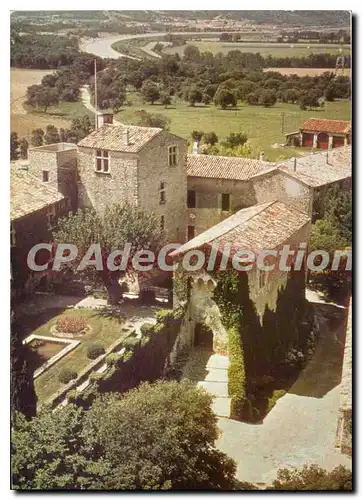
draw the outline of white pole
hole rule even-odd
[[[99,129],[98,128],[97,111],[97,73],[96,58],[94,61],[94,90],[95,96],[94,100],[95,108],[95,130]]]

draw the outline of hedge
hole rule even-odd
[[[231,401],[230,418],[239,420],[242,418],[245,401],[246,392],[245,387],[245,375],[244,358],[240,330],[239,326],[233,326],[228,329],[228,336],[229,360],[230,362],[228,370],[228,391]]]

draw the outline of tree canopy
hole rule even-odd
[[[218,433],[215,416],[211,409],[211,396],[187,382],[164,381],[151,384],[146,383],[122,395],[106,395],[96,400],[87,412],[69,404],[59,412],[45,411],[28,423],[20,414],[15,414],[12,433],[13,477],[14,486],[19,489],[101,489],[124,490],[157,490],[212,489],[228,491],[236,488],[235,476],[236,466],[232,459],[214,448]]]
[[[95,266],[87,266],[82,273],[96,282],[102,282],[107,289],[111,302],[117,302],[121,297],[121,290],[117,280],[130,268],[132,259],[139,250],[150,250],[157,253],[163,243],[163,235],[159,223],[154,214],[142,211],[130,204],[113,204],[107,206],[102,214],[92,209],[79,210],[74,216],[71,212],[66,218],[60,219],[57,230],[54,234],[55,243],[61,243],[74,244],[78,250],[77,259],[72,263],[72,267],[76,270],[80,261],[86,254],[91,245],[99,244],[101,249],[103,270],[95,271]],[[112,271],[108,269],[107,260],[113,249],[122,251],[127,243],[130,243],[129,264],[125,271],[119,270]],[[121,259],[118,255],[113,265],[119,266]]]

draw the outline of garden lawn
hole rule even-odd
[[[351,113],[351,101],[344,101],[326,102],[324,108],[308,111],[301,111],[298,105],[294,104],[277,103],[275,106],[268,108],[248,105],[240,102],[237,109],[227,109],[223,110],[212,105],[208,106],[201,105],[193,107],[182,101],[178,101],[166,109],[163,105],[153,104],[146,104],[141,101],[138,94],[133,92],[127,95],[128,100],[132,102],[132,106],[127,107],[117,114],[117,120],[124,123],[137,123],[137,111],[142,109],[148,112],[161,114],[171,119],[170,131],[175,134],[187,138],[191,143],[191,133],[194,129],[206,132],[215,131],[220,141],[232,132],[246,132],[253,146],[264,151],[266,160],[275,161],[306,153],[306,148],[276,148],[272,145],[285,143],[285,133],[296,131],[302,125],[305,120],[312,118],[349,120]]]
[[[87,367],[92,361],[88,359],[86,354],[88,346],[93,343],[99,343],[106,349],[118,339],[125,337],[129,333],[122,331],[122,322],[116,318],[103,316],[100,312],[93,309],[76,309],[72,310],[68,310],[54,317],[49,321],[31,333],[50,337],[54,336],[50,333],[51,328],[57,321],[60,316],[86,316],[88,319],[88,323],[92,328],[91,332],[75,338],[81,342],[75,349],[65,356],[46,371],[35,380],[35,388],[38,398],[38,403],[43,403],[55,393],[63,385],[58,379],[60,371],[65,368],[79,373]]]

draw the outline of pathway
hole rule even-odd
[[[83,105],[90,111],[94,114],[99,114],[100,112],[96,110],[94,106],[91,103],[91,95],[89,89],[89,85],[83,85],[81,88],[81,100]],[[116,125],[121,125],[122,123],[113,118],[113,123]]]
[[[317,300],[313,305],[320,330],[320,336],[313,358],[301,373],[299,377],[288,393],[277,401],[276,405],[260,425],[254,425],[222,418],[219,419],[219,427],[222,432],[217,442],[218,448],[233,458],[237,463],[237,477],[241,480],[269,484],[275,479],[278,469],[285,467],[301,467],[307,463],[315,463],[328,470],[341,464],[351,468],[351,459],[335,448],[335,444],[340,396],[340,385],[346,321],[345,312],[340,308],[332,304],[326,304]]]
[[[220,417],[229,417],[230,413],[230,399],[228,396],[228,371],[229,361],[228,357],[211,352],[201,348],[194,348],[191,352],[187,362],[183,370],[183,378],[186,378],[196,383],[197,387],[201,387],[214,396],[212,407],[215,414]]]

